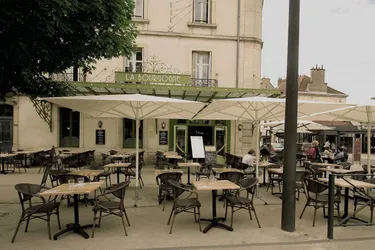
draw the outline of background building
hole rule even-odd
[[[261,89],[262,17],[263,0],[220,1],[216,0],[181,0],[177,1],[163,0],[154,1],[148,0],[136,0],[133,20],[137,25],[139,33],[134,54],[129,58],[114,58],[110,60],[101,60],[95,65],[96,69],[86,75],[80,74],[80,69],[71,69],[63,74],[52,76],[57,79],[70,81],[72,93],[78,95],[135,93],[148,94],[208,102],[216,98],[244,97],[262,94],[267,96],[278,95],[279,90]],[[3,149],[49,148],[53,145],[60,147],[75,148],[95,148],[98,152],[124,148],[130,151],[135,145],[135,122],[128,119],[94,119],[71,110],[31,100],[25,96],[14,96],[8,98],[2,110],[0,121],[2,130],[1,135],[10,142]],[[253,127],[251,122],[244,123],[224,121],[159,120],[151,119],[141,122],[141,146],[146,152],[146,156],[152,156],[156,150],[179,150],[189,154],[189,135],[203,134],[205,143],[222,155],[226,152],[242,154],[253,146]],[[101,123],[100,129],[106,130],[106,145],[96,145],[95,134]],[[160,131],[167,132],[168,141],[161,143],[159,139]],[[167,76],[169,80],[165,81],[154,80],[156,76]],[[171,76],[178,76],[180,81],[174,81]]]

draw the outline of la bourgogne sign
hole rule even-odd
[[[115,72],[115,81],[118,82],[127,83],[125,82],[136,83],[138,82],[143,83],[155,83],[176,84],[190,84],[191,82],[191,75],[173,74],[152,73],[132,72]]]

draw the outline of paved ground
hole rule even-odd
[[[359,227],[335,228],[335,241],[326,240],[326,221],[322,215],[322,211],[318,211],[316,227],[312,227],[313,210],[309,207],[302,219],[296,219],[297,232],[287,233],[280,230],[281,212],[281,200],[277,197],[271,195],[262,188],[260,194],[270,205],[264,205],[262,201],[256,199],[256,206],[262,229],[258,228],[255,221],[250,221],[247,211],[240,211],[234,214],[234,232],[230,232],[219,229],[213,229],[206,234],[199,232],[198,225],[194,223],[192,214],[181,214],[176,217],[175,227],[172,235],[168,234],[169,228],[166,224],[171,207],[169,202],[164,212],[158,205],[156,197],[157,189],[153,168],[145,168],[143,173],[146,186],[141,192],[142,198],[139,202],[139,208],[133,208],[134,182],[130,187],[127,194],[126,203],[131,225],[128,229],[129,236],[125,237],[121,222],[118,218],[108,217],[103,219],[101,228],[96,231],[95,238],[86,240],[77,235],[69,234],[63,236],[56,241],[49,241],[45,221],[31,221],[28,234],[23,232],[24,225],[22,225],[14,244],[10,243],[15,227],[21,211],[17,195],[13,187],[15,183],[25,182],[39,183],[42,175],[37,173],[37,169],[29,169],[29,173],[0,175],[0,239],[1,249],[77,249],[158,249],[163,250],[174,249],[236,249],[240,250],[247,249],[292,249],[356,249],[374,246],[375,240],[375,227]],[[202,211],[202,217],[211,217],[211,201],[209,192],[200,192],[200,199],[203,206]],[[67,208],[65,201],[61,206],[61,213],[62,226],[73,221],[73,213],[72,208]],[[82,204],[80,208],[80,218],[82,224],[90,224],[92,219],[92,209]],[[297,215],[299,215],[306,200],[302,199],[297,202]],[[58,232],[56,219],[52,217],[52,233]],[[223,215],[224,211],[222,203],[218,202],[218,214]],[[369,210],[367,207],[361,215],[365,218],[369,218]],[[91,229],[86,231],[91,234]]]

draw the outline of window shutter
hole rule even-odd
[[[196,68],[197,68],[198,53],[194,52],[193,53],[192,68],[192,76],[193,78],[197,78],[196,74],[197,74]]]

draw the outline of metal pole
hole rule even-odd
[[[367,173],[370,174],[371,174],[371,124],[369,123],[366,125],[368,126],[367,133]]]
[[[283,191],[282,198],[282,214],[281,229],[288,232],[295,232],[296,197],[295,193],[296,183],[296,160],[297,146],[296,142],[297,134],[297,119],[298,97],[298,81],[299,49],[299,34],[300,12],[300,0],[289,0],[289,22],[288,45],[287,72],[286,100],[285,121],[285,152],[287,152],[284,157]]]
[[[136,171],[135,180],[136,184],[135,193],[135,201],[134,206],[137,207],[137,202],[139,198],[139,122],[140,124],[138,117],[136,120],[136,164]],[[138,116],[138,108],[137,110],[137,118]]]
[[[327,238],[329,239],[333,239],[334,235],[333,231],[334,223],[334,199],[335,181],[335,176],[332,174],[330,174],[329,177],[329,183],[328,202],[328,217],[327,234]]]

